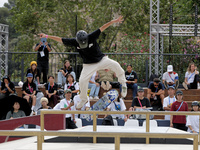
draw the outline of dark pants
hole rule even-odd
[[[152,98],[150,98],[150,102],[153,109],[153,111],[159,111],[163,110],[162,107],[161,99],[159,95],[155,95],[157,96],[157,100],[155,100]]]
[[[66,119],[66,129],[73,129],[77,128],[77,127],[74,122],[74,121],[71,120],[71,117],[67,118]]]
[[[187,131],[187,126],[186,128],[185,124],[177,123],[173,123],[173,127],[177,129],[184,130],[182,131]]]
[[[194,78],[194,80],[192,84],[191,82],[189,86],[188,84],[188,89],[197,89],[197,82],[199,82],[199,75],[197,73]]]
[[[49,96],[47,94],[46,96],[48,99],[49,103],[52,108],[58,103],[59,97],[58,95],[52,95],[49,99]],[[53,106],[52,104],[53,102]]]
[[[39,72],[43,73],[43,83],[47,83],[47,78],[49,66],[48,62],[44,61],[37,61],[38,66],[36,67],[41,71]]]

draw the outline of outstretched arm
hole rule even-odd
[[[109,22],[105,24],[101,27],[100,28],[101,32],[103,32],[103,31],[114,23],[122,23],[123,22],[123,18],[122,20],[123,16],[120,16],[119,18],[112,20]]]
[[[58,42],[61,42],[62,44],[62,38],[61,38],[57,36],[53,36],[44,34],[45,33],[41,33],[37,35],[41,36],[39,37],[42,38],[48,38],[54,40]]]

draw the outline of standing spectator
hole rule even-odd
[[[193,133],[199,133],[199,115],[188,115],[187,118],[186,126],[188,127],[188,132]],[[192,104],[192,110],[190,111],[198,112],[199,110],[199,102],[197,101],[193,101]]]
[[[133,100],[136,96],[137,92],[137,88],[138,88],[136,83],[137,83],[138,78],[136,72],[132,70],[132,65],[127,65],[127,71],[125,73],[125,77],[127,81],[126,84],[127,82],[127,87],[132,89],[133,95]]]
[[[13,107],[7,114],[6,117],[6,119],[11,119],[15,118],[24,117],[26,116],[23,110],[18,110],[20,109],[20,105],[19,102],[14,102]]]
[[[187,71],[185,74],[185,79],[183,83],[183,86],[185,90],[192,89],[196,89],[198,88],[199,78],[199,71],[198,73],[197,68],[196,66],[193,62],[189,64]]]
[[[64,67],[59,70],[58,75],[58,84],[61,85],[65,84],[67,75],[70,74],[73,76],[74,80],[76,80],[76,75],[74,71],[73,70],[72,66],[70,65],[70,61],[68,60],[66,60],[64,64]]]
[[[72,100],[76,94],[77,96],[77,94],[79,91],[79,85],[78,84],[74,79],[73,75],[69,74],[68,73],[66,83],[64,89],[64,90],[69,89],[71,89],[72,93]]]
[[[99,98],[98,96],[100,88],[100,85],[97,81],[96,83],[97,76],[98,78],[98,74],[96,71],[92,76],[89,82],[88,88],[91,89],[90,92],[89,97],[91,101],[93,99],[98,100]]]
[[[34,74],[33,75],[33,81],[36,85],[36,90],[38,90],[38,86],[40,83],[40,78],[41,76],[40,71],[37,67],[37,62],[36,61],[32,61],[30,64],[30,68],[27,70],[27,74],[30,73]]]
[[[46,97],[47,97],[49,102],[53,102],[53,105],[52,103],[50,104],[52,108],[57,104],[58,100],[58,96],[56,95],[58,87],[58,86],[54,81],[54,76],[49,75],[51,76],[48,77],[48,81],[50,81],[45,85],[46,91]]]
[[[170,118],[170,127],[172,127],[182,130],[187,131],[186,122],[186,116],[184,115],[185,116],[177,115],[171,115]],[[187,103],[183,101],[183,92],[179,90],[179,91],[176,92],[176,95],[177,101],[174,102],[171,107],[170,111],[188,111],[188,107]]]
[[[37,56],[37,62],[38,66],[36,67],[41,71],[39,72],[43,73],[43,83],[47,83],[47,78],[49,66],[49,52],[51,51],[51,47],[49,43],[48,45],[48,43],[44,41],[44,42],[41,41],[40,43],[36,44],[35,51],[38,51]]]
[[[112,88],[119,88],[119,82],[113,82],[114,78],[116,78],[116,76],[115,72],[111,71],[113,70],[107,69],[102,69],[98,71],[99,79],[100,84],[101,82],[101,86],[104,90],[108,90]]]
[[[61,110],[74,110],[74,104],[71,99],[72,93],[73,92],[69,89],[68,89],[66,90],[65,91],[65,99],[62,99],[60,102],[60,106]],[[73,114],[66,114],[66,129],[74,129],[78,127],[75,125],[75,115]],[[73,117],[73,121],[72,119]]]
[[[43,109],[51,109],[53,108],[47,105],[48,103],[48,99],[46,97],[42,97],[40,101],[40,102],[42,106],[37,110],[37,114],[40,114],[40,110]]]
[[[164,110],[166,111],[170,111],[172,104],[172,103],[176,101],[175,94],[175,87],[173,86],[169,86],[168,89],[168,96],[164,98],[163,107]],[[165,115],[165,120],[170,120],[170,115]]]
[[[11,94],[15,93],[15,88],[14,83],[11,82],[9,77],[8,76],[4,76],[2,80],[0,94],[0,99],[2,99],[9,96]]]
[[[32,104],[32,106],[31,108],[33,115],[35,111],[34,108],[35,110],[36,100],[36,86],[34,82],[33,81],[33,75],[32,73],[28,73],[27,76],[27,80],[23,85],[22,89],[23,95],[22,93],[23,98],[24,98],[26,99],[28,103]]]
[[[153,108],[153,110],[162,110],[163,101],[164,97],[164,88],[162,84],[158,78],[156,78],[153,80],[154,81],[150,83],[148,87],[147,94],[147,98],[150,99],[151,105]]]
[[[162,81],[163,79],[163,83],[165,87],[165,89],[168,89],[168,86],[174,86],[175,88],[176,89],[177,89],[179,85],[178,74],[177,73],[173,71],[173,66],[172,65],[168,65],[167,68],[167,73],[166,71],[163,75]]]

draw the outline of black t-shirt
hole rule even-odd
[[[70,67],[66,69],[62,68],[60,69],[62,70],[66,73],[67,72],[66,76],[72,72],[73,70],[73,69],[70,65]]]
[[[28,94],[32,94],[35,90],[36,92],[36,84],[32,82],[32,83],[29,84],[27,81],[23,84],[22,91],[24,91]]]
[[[55,82],[53,86],[50,86],[50,83],[48,83],[45,85],[46,91],[47,89],[49,93],[54,93],[54,90],[56,90],[57,92],[58,86]]]
[[[99,45],[96,40],[97,40],[101,32],[100,29],[98,29],[88,35],[88,44],[87,48],[82,49],[80,48],[78,43],[75,38],[62,38],[62,40],[63,44],[67,46],[67,45],[70,46],[75,46],[77,49],[83,60],[83,63],[88,64],[99,62],[105,55],[101,52]]]
[[[138,79],[136,72],[132,70],[132,72],[130,74],[127,70],[125,73],[125,77],[127,81],[135,81],[133,80]]]
[[[1,91],[5,90],[6,92],[6,94],[5,92],[6,96],[10,96],[8,95],[12,92],[9,92],[9,91],[5,85],[5,84],[6,83],[2,82],[1,87]],[[11,90],[15,92],[15,87],[13,83],[11,81],[8,85]]]
[[[151,107],[150,102],[148,99],[148,98],[145,97],[141,100],[140,101],[142,105],[143,108],[143,106],[150,107]],[[132,103],[132,107],[137,106],[137,107],[141,107],[137,97],[133,99]]]
[[[41,45],[38,50],[37,55],[37,61],[43,61],[48,62],[49,60],[49,52],[46,46],[45,45],[45,49],[43,45]],[[42,58],[40,52],[43,51],[44,49],[44,55]],[[36,48],[39,44],[38,42],[36,45]],[[49,44],[48,45],[51,49],[51,45]]]
[[[32,70],[30,69],[27,70],[27,74],[26,75],[29,73],[32,73],[33,75],[33,80],[35,80],[37,76],[38,77],[40,78],[41,76],[40,70],[36,68],[34,72],[30,71]]]
[[[153,82],[151,82],[148,87],[150,90],[151,88],[151,92],[153,92],[157,93],[160,89],[164,90],[164,88],[162,84],[163,83],[159,83],[158,87],[157,88],[155,87]]]

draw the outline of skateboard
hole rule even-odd
[[[95,104],[93,104],[88,111],[104,111],[111,103],[113,101],[119,96],[118,91],[113,89],[113,90],[108,91],[105,95],[98,100]],[[93,115],[91,114],[86,114],[86,116],[85,116],[87,121],[92,121],[93,119]]]

